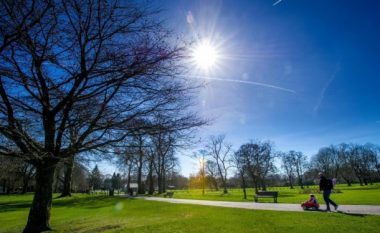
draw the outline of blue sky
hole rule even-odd
[[[225,134],[227,140],[233,144],[235,149],[250,139],[268,139],[274,141],[277,150],[299,150],[310,156],[317,152],[320,147],[343,142],[367,142],[380,143],[380,57],[380,1],[358,0],[324,1],[289,0],[233,1],[180,0],[182,1],[159,1],[169,24],[187,38],[209,38],[220,54],[216,67],[206,72],[201,70],[193,72],[188,78],[199,78],[207,81],[207,86],[200,91],[198,109],[202,116],[215,118],[213,124],[200,130],[199,137],[206,138],[210,135]],[[181,155],[181,167],[184,174],[195,173],[197,169],[196,161]],[[274,88],[267,85],[275,86],[283,89]]]

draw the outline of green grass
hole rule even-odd
[[[236,233],[243,232],[343,232],[380,232],[380,216],[372,216],[350,215],[335,213],[309,212],[285,212],[250,210],[216,207],[162,203],[128,199],[115,197],[76,195],[70,198],[54,199],[51,224],[55,232],[92,233],[101,232],[136,232],[141,233],[148,232],[161,233],[182,232],[209,233],[232,232]],[[0,232],[21,232],[26,221],[29,206],[32,198],[30,194],[25,196],[0,196]]]
[[[361,186],[357,183],[350,187],[343,185],[337,185],[336,188],[341,193],[332,193],[331,198],[339,204],[350,204],[373,205],[380,205],[380,184],[377,184],[365,186]],[[175,190],[173,198],[190,199],[210,200],[223,201],[253,201],[254,191],[253,188],[247,189],[247,200],[243,200],[243,194],[242,189],[230,189],[228,194],[222,194],[222,191],[214,191],[206,190],[205,195],[202,195],[202,190],[198,189],[192,190]],[[300,203],[308,199],[309,194],[305,193],[298,187],[291,189],[288,187],[270,187],[267,191],[279,191],[278,203]],[[309,187],[312,193],[316,194],[318,200],[322,203],[323,201],[322,194],[315,193],[318,189],[316,185]],[[273,199],[267,198],[258,200],[261,202],[273,202]]]

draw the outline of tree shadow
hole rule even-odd
[[[76,198],[75,196],[73,197],[54,199],[57,201],[53,201],[53,208],[56,207],[75,207],[79,206],[82,208],[93,209],[105,207],[115,204],[124,198],[120,197],[100,196],[93,197],[95,196],[93,196]]]
[[[0,204],[0,213],[8,212],[13,211],[21,210],[26,208],[30,208],[31,206],[31,202],[17,202],[11,201],[13,202],[9,202]]]
[[[122,197],[97,196],[82,197],[78,197],[72,196],[74,197],[58,198],[53,198],[53,208],[60,207],[72,207],[74,208],[80,206],[81,208],[94,209],[101,208],[114,205],[121,201],[126,199]],[[32,200],[28,201],[11,201],[0,203],[0,213],[10,212],[11,211],[18,211],[27,209],[31,207]],[[131,198],[127,200],[132,200]]]
[[[353,213],[341,211],[337,211],[337,213],[345,215],[358,217],[362,217],[369,216],[367,214]]]

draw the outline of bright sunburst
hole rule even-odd
[[[217,49],[213,46],[209,40],[205,39],[196,44],[192,52],[192,58],[197,67],[203,70],[207,71],[215,66],[218,60],[218,53]]]

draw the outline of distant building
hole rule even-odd
[[[130,183],[129,188],[130,186],[129,190],[127,190],[127,186],[125,186],[125,188],[126,192],[133,196],[136,196],[138,191],[138,184],[136,183]]]

